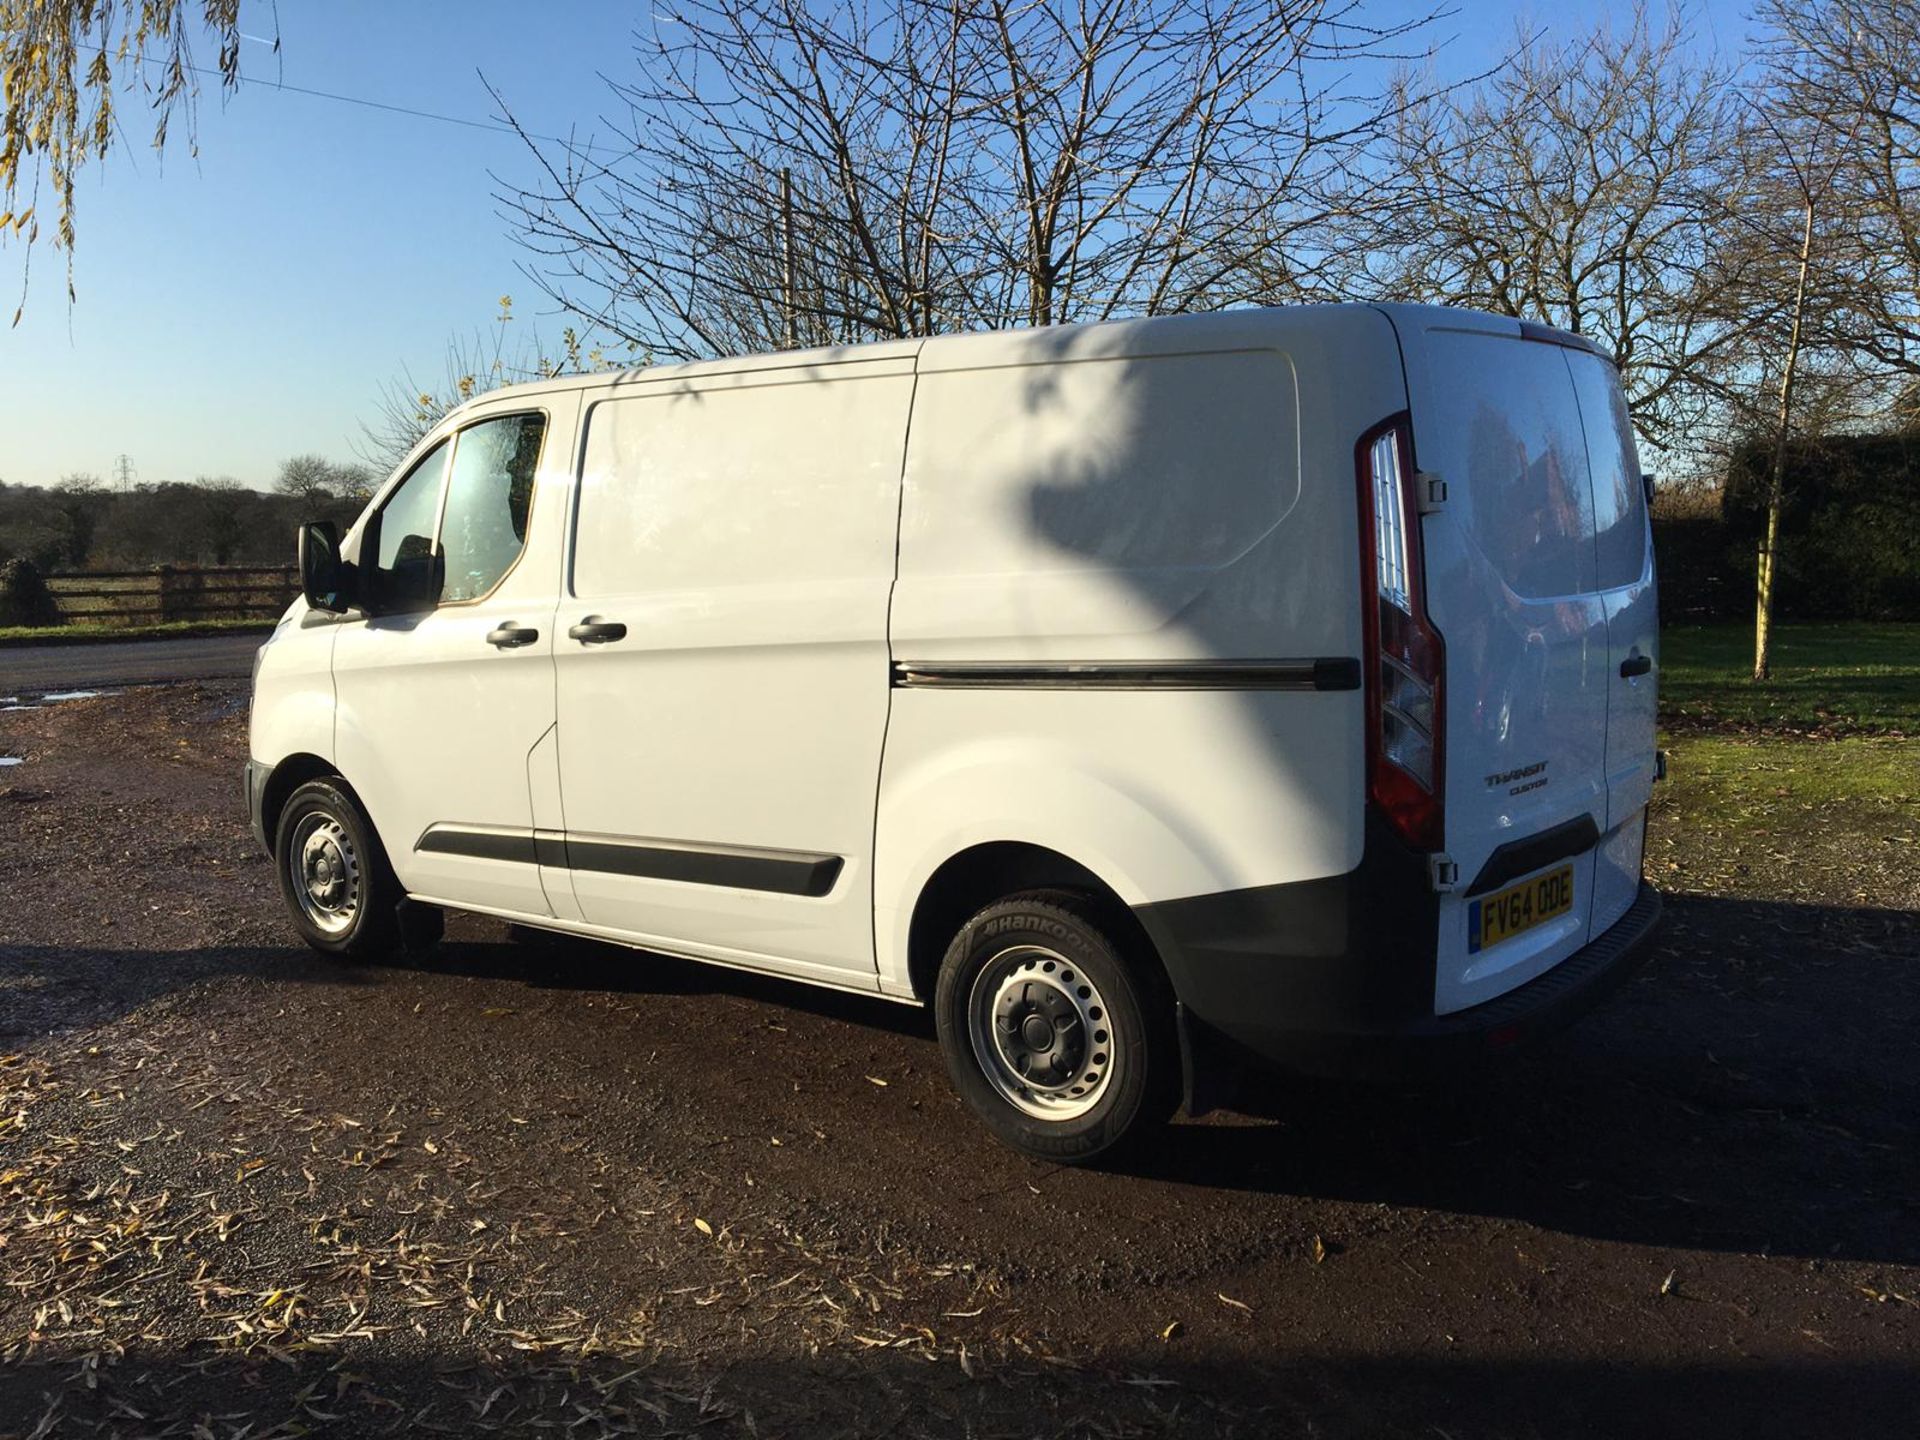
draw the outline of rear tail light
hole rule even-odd
[[[1356,451],[1362,519],[1366,699],[1369,725],[1367,744],[1369,796],[1411,845],[1435,851],[1442,846],[1442,714],[1443,646],[1427,619],[1409,418],[1403,414],[1380,424],[1363,437]]]

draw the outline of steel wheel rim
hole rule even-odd
[[[361,871],[350,833],[333,816],[317,810],[301,817],[291,835],[285,856],[292,893],[306,920],[325,935],[340,935],[352,926],[362,899]]]
[[[967,1009],[969,1035],[976,1060],[989,1083],[1003,1099],[1027,1116],[1048,1121],[1076,1120],[1092,1111],[1107,1091],[1119,1056],[1109,1008],[1092,980],[1062,954],[1042,946],[1020,945],[998,951],[981,967],[970,990]]]

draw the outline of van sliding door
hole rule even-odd
[[[556,635],[559,753],[568,863],[584,920],[664,949],[832,981],[874,982],[871,881],[875,794],[890,691],[887,621],[913,360],[906,357],[627,383],[589,399],[568,581]]]

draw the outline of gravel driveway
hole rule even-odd
[[[0,697],[29,695],[95,686],[240,678],[250,676],[255,654],[266,638],[266,629],[259,632],[142,641],[26,646],[0,644]]]
[[[1639,979],[1550,1050],[1454,1088],[1414,1094],[1300,1085],[1246,1100],[1250,1112],[1179,1125],[1136,1173],[1074,1172],[997,1148],[951,1095],[928,1021],[911,1011],[612,948],[511,938],[495,923],[456,919],[442,948],[407,966],[340,969],[296,949],[238,805],[245,693],[231,684],[152,689],[1,716],[0,861],[0,1436],[357,1434],[1530,1436],[1909,1435],[1920,1407],[1919,893],[1856,898],[1846,858],[1872,837],[1811,826],[1793,902],[1674,892],[1662,951]],[[1689,873],[1685,831],[1665,816],[1651,850],[1654,878]]]

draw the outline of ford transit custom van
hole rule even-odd
[[[1614,366],[1585,339],[1508,319],[1448,309],[1352,306],[1258,310],[892,342],[582,376],[496,390],[455,410],[419,445],[344,536],[320,524],[301,533],[302,589],[256,664],[246,799],[298,931],[318,951],[361,958],[431,939],[447,909],[931,1007],[956,1090],[994,1133],[1031,1155],[1085,1162],[1140,1134],[1247,1062],[1333,1075],[1462,1062],[1552,1031],[1617,984],[1648,948],[1661,905],[1640,874],[1655,755],[1656,600],[1645,485]]]

